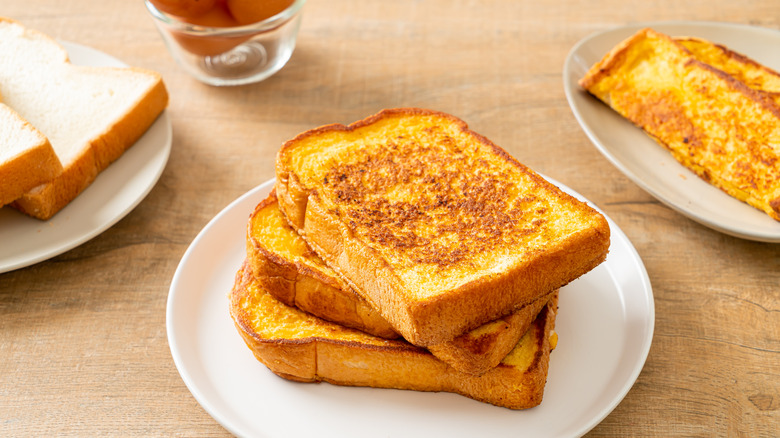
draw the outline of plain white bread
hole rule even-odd
[[[0,86],[0,92],[4,102],[39,130],[49,139],[64,169],[62,174],[50,182],[35,188],[12,204],[27,214],[43,219],[49,218],[74,198],[94,180],[98,173],[115,160],[143,134],[167,105],[168,96],[159,73],[136,68],[77,66],[70,64],[66,51],[56,42],[42,33],[29,29],[10,19],[0,19]]]
[[[0,206],[10,203],[32,188],[52,179],[62,172],[62,167],[58,158],[48,139],[7,105],[0,103]]]

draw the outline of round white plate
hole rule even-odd
[[[98,175],[95,181],[75,199],[48,221],[42,221],[24,215],[9,207],[0,208],[0,273],[22,268],[58,255],[75,247],[100,234],[124,217],[144,199],[161,176],[169,157],[172,141],[171,125],[165,110],[144,135],[116,161]],[[70,42],[61,42],[68,52],[72,63],[80,65],[127,67],[121,61],[97,50]]]
[[[563,78],[565,91],[570,106],[581,127],[600,152],[614,165],[630,179],[664,204],[695,221],[720,232],[744,239],[769,242],[780,242],[780,222],[774,220],[765,213],[739,201],[701,179],[674,159],[668,151],[660,146],[640,129],[579,87],[578,80],[613,47],[642,28],[649,27],[672,36],[696,36],[721,44],[780,72],[780,32],[746,25],[699,22],[661,22],[657,23],[641,23],[594,34],[582,40],[571,50],[564,64]]]
[[[552,354],[544,398],[540,406],[524,411],[515,411],[486,404],[453,394],[295,383],[276,376],[256,360],[239,335],[229,315],[227,295],[245,255],[245,233],[247,220],[256,205],[267,196],[273,186],[273,179],[253,189],[229,205],[202,230],[185,253],[172,280],[167,305],[167,335],[174,361],[183,380],[199,403],[223,426],[237,436],[268,437],[352,437],[375,436],[412,438],[437,436],[458,437],[487,436],[568,437],[582,435],[596,425],[615,408],[632,386],[641,371],[650,347],[654,328],[654,305],[651,287],[644,265],[623,232],[609,219],[612,235],[610,255],[600,266],[562,289],[556,326],[560,341]],[[577,196],[564,186],[551,180],[554,184]]]

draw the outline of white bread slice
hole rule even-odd
[[[42,33],[26,28],[13,20],[0,18],[0,57],[13,62],[0,62],[0,89],[4,102],[44,134],[49,139],[63,166],[63,173],[57,178],[26,193],[12,205],[25,213],[41,219],[48,219],[73,199],[91,183],[102,170],[115,160],[143,134],[167,105],[168,96],[160,75],[156,72],[135,68],[76,66],[70,63],[67,53],[61,45]]]
[[[7,105],[0,103],[0,206],[8,204],[21,196],[29,190],[58,176],[62,171],[62,167],[53,148],[47,138]]]

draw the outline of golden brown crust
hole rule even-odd
[[[427,346],[446,342],[467,331],[512,312],[516,308],[575,279],[604,260],[609,244],[609,229],[605,219],[589,207],[560,191],[455,117],[433,111],[403,108],[388,110],[349,125],[327,125],[299,135],[282,147],[277,159],[277,192],[283,212],[308,244],[363,297],[369,301],[408,340],[416,345]],[[298,175],[292,162],[308,158],[296,155],[299,144],[311,145],[322,136],[340,148],[338,133],[369,133],[373,126],[388,121],[400,127],[377,140],[377,146],[350,146],[349,162],[334,161],[323,164],[323,177],[313,182],[313,175]],[[482,258],[488,248],[495,254],[512,254],[510,266],[490,271],[476,268],[475,259]],[[561,237],[551,215],[554,208],[559,218],[564,210],[574,218],[568,224],[582,227]],[[432,291],[425,298],[414,294],[439,279],[460,277],[473,279]],[[552,240],[544,249],[525,249],[530,235]],[[411,133],[403,123],[418,117],[430,119],[430,124]],[[408,277],[427,278],[425,285]],[[511,204],[504,200],[510,191],[514,196]]]
[[[85,145],[79,156],[72,163],[67,165],[61,175],[47,183],[23,195],[10,205],[24,213],[42,220],[49,219],[77,196],[92,183],[100,172],[117,159],[143,135],[165,108],[168,102],[168,95],[160,75],[155,72],[130,67],[130,70],[144,73],[156,78],[156,82],[137,102],[127,114]]]
[[[700,40],[693,41],[676,40],[648,29],[643,29],[611,50],[580,82],[583,87],[641,128],[670,151],[676,159],[706,181],[723,190],[730,195],[763,211],[776,220],[780,219],[780,148],[780,112],[775,93],[780,85],[777,74],[769,69],[758,69],[755,62]],[[775,84],[768,90],[762,89],[769,84]]]
[[[416,329],[424,343],[426,333],[439,329],[439,333],[446,333],[445,337],[454,336],[495,319],[484,315],[505,315],[507,308],[512,309],[520,303],[525,304],[539,296],[532,291],[549,291],[562,287],[597,266],[605,260],[608,252],[604,244],[604,238],[608,239],[609,233],[606,223],[602,227],[584,232],[572,238],[573,244],[563,243],[537,256],[523,266],[522,272],[504,273],[484,278],[465,285],[456,293],[413,304],[411,311],[418,320],[428,322],[417,324]],[[445,332],[439,328],[448,321],[459,319],[464,323]],[[583,258],[579,250],[594,257],[595,258]],[[474,308],[480,309],[482,312],[474,312]],[[470,314],[471,318],[467,319],[463,317]]]
[[[265,296],[265,292],[257,287],[249,268],[245,265],[237,274],[235,284],[229,296],[231,316],[240,334],[257,359],[279,376],[301,382],[328,382],[339,385],[454,392],[481,401],[513,409],[524,409],[538,405],[542,400],[548,367],[550,350],[549,336],[554,324],[556,295],[533,323],[534,328],[518,345],[516,362],[505,362],[479,377],[459,372],[449,367],[424,350],[400,340],[384,340],[347,329],[306,314]]]
[[[459,371],[470,374],[481,375],[498,365],[501,361],[511,350],[543,309],[559,291],[555,290],[523,306],[511,314],[486,324],[474,330],[465,333],[448,342],[429,346],[429,351],[437,357]]]
[[[735,52],[724,46],[700,38],[691,37],[673,38],[690,52],[698,61],[722,71],[752,89],[757,90],[769,96],[776,104],[780,104],[780,73],[773,70],[742,54]]]
[[[387,318],[405,338],[416,345],[429,346],[448,342],[461,334],[498,318],[538,297],[538,290],[548,291],[561,287],[601,263],[606,257],[607,251],[604,241],[609,239],[608,227],[605,222],[601,226],[572,237],[576,244],[564,242],[537,255],[519,270],[512,273],[498,273],[464,285],[455,293],[396,307],[400,311]],[[354,283],[360,281],[381,294],[390,295],[390,291],[382,288],[402,288],[393,270],[369,248],[363,247],[349,236],[349,232],[342,223],[324,213],[315,196],[310,198],[306,216],[305,231],[307,236],[316,235],[318,240],[306,239],[310,246],[332,267],[343,276],[351,276],[358,279],[349,284],[364,297],[371,296]],[[579,251],[589,254],[599,254],[592,259],[582,257]],[[327,255],[340,253],[342,260]]]
[[[0,164],[0,206],[8,204],[35,187],[52,179],[62,173],[62,166],[48,139],[42,134],[38,133],[40,138],[39,144]],[[8,108],[0,108],[8,112],[8,116],[16,118],[21,129],[27,129],[37,131],[26,121]]]
[[[290,306],[294,306],[327,320],[381,337],[391,339],[399,337],[390,324],[364,300],[347,290],[338,278],[323,271],[327,267],[322,265],[320,270],[313,262],[296,261],[278,253],[266,245],[265,238],[283,239],[295,232],[280,223],[276,226],[263,225],[261,221],[271,216],[270,210],[278,209],[274,191],[268,197],[259,203],[250,217],[247,228],[247,259],[257,280],[277,299]],[[302,254],[301,259],[308,255]]]
[[[86,148],[72,164],[65,167],[60,175],[52,180],[33,189],[16,200],[10,205],[23,213],[42,220],[47,220],[66,205],[86,188],[96,177],[98,173],[94,151],[90,148]]]
[[[293,306],[330,321],[382,337],[391,339],[399,337],[386,320],[382,318],[357,294],[346,290],[347,286],[315,256],[309,256],[310,251],[307,247],[299,256],[307,258],[307,263],[297,261],[288,254],[295,252],[297,234],[282,220],[274,220],[279,214],[276,195],[274,191],[256,206],[247,224],[247,261],[258,282],[274,297],[289,306]],[[550,299],[551,292],[516,310],[511,314],[465,333],[450,341],[427,347],[435,356],[459,371],[479,375],[496,366],[509,352],[527,330],[531,322]],[[278,245],[281,240],[286,251],[280,252],[269,247],[271,241]]]
[[[603,78],[612,74],[615,67],[623,63],[628,49],[636,43],[636,41],[643,39],[651,29],[647,28],[642,28],[633,35],[619,43],[614,47],[598,62],[590,68],[583,78],[579,79],[579,85],[586,90],[591,90],[596,83],[600,82]]]

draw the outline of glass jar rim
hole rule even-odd
[[[207,36],[211,35],[228,36],[237,36],[252,33],[262,32],[274,29],[280,26],[295,16],[302,8],[306,0],[295,0],[284,10],[264,20],[249,24],[231,27],[213,27],[193,24],[184,22],[174,18],[172,16],[161,11],[153,4],[148,0],[144,0],[146,7],[155,20],[180,33],[196,36]]]

